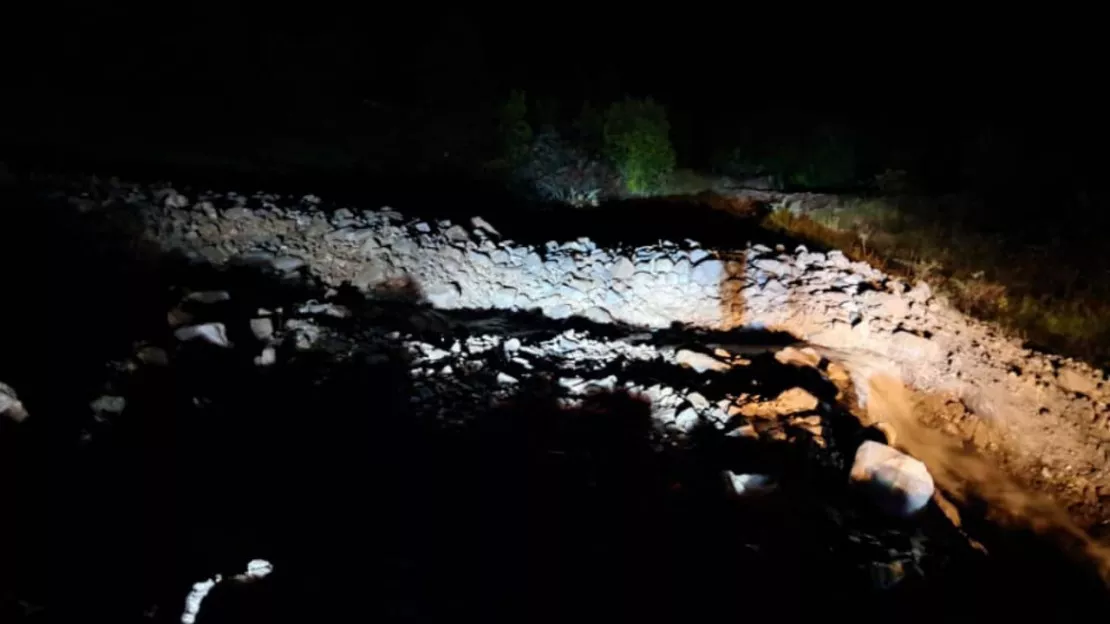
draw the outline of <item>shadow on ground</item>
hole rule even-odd
[[[257,273],[230,274],[184,264],[136,246],[125,232],[90,231],[26,197],[7,195],[0,250],[12,275],[5,291],[0,377],[17,388],[33,416],[22,428],[2,432],[5,498],[2,594],[46,606],[50,620],[175,621],[188,586],[217,572],[235,574],[253,557],[270,559],[276,572],[251,588],[216,591],[200,622],[244,621],[447,620],[471,615],[494,620],[729,619],[766,611],[785,617],[842,612],[908,619],[1085,613],[1100,596],[1080,570],[1040,545],[1033,559],[1024,536],[997,536],[998,552],[986,558],[966,547],[934,508],[914,523],[890,523],[871,514],[844,489],[844,457],[819,462],[806,444],[735,439],[705,427],[685,445],[663,447],[642,397],[601,391],[577,408],[563,408],[557,384],[526,384],[510,398],[488,405],[470,427],[446,429],[415,415],[408,357],[399,348],[373,359],[358,352],[309,352],[267,369],[253,365],[254,345],[182,351],[173,367],[141,369],[120,390],[130,401],[118,420],[82,444],[88,401],[101,391],[105,362],[127,357],[137,339],[170,344],[165,312],[176,300],[173,284],[233,287],[249,308],[305,299],[313,292]],[[827,381],[764,357],[747,370],[710,378],[660,363],[624,367],[621,375],[647,383],[658,379],[700,387],[708,398],[749,385],[808,388],[816,397],[829,397]],[[869,563],[923,534],[938,554],[921,576],[880,591]],[[741,501],[729,496],[720,475],[722,468],[773,475],[784,485],[770,495]],[[428,311],[401,296],[390,314],[349,323],[404,323]],[[535,330],[541,319],[507,314],[482,329],[487,333]],[[847,423],[828,421],[844,453],[861,434]],[[705,335],[676,329],[650,339],[697,342]],[[615,330],[576,318],[568,323],[604,335]],[[753,343],[782,337],[747,336]]]

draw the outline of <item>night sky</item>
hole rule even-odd
[[[573,112],[585,101],[607,102],[628,95],[650,95],[667,104],[681,157],[694,167],[703,164],[714,142],[725,141],[738,126],[792,128],[803,134],[824,123],[848,123],[869,139],[896,141],[933,162],[947,162],[969,138],[989,133],[1016,180],[1038,179],[1046,170],[1066,184],[1095,184],[1102,176],[1101,146],[1108,137],[1099,57],[1082,36],[1061,41],[1009,27],[984,28],[952,21],[941,26],[937,15],[906,16],[884,26],[783,23],[758,16],[682,12],[584,16],[571,11],[482,9],[448,15],[436,9],[380,14],[373,8],[283,14],[179,6],[168,12],[144,14],[102,7],[83,15],[61,14],[29,26],[9,74],[4,133],[12,145],[34,144],[43,134],[88,144],[86,137],[198,137],[213,141],[229,137],[364,137],[370,140],[388,130],[418,133],[421,128],[473,125],[463,115],[485,107],[515,86],[558,101]]]

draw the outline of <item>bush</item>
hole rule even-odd
[[[587,152],[577,148],[551,129],[536,135],[527,160],[514,170],[515,180],[527,194],[542,200],[563,203],[574,206],[596,206],[604,197],[613,194],[616,176],[608,166],[589,156]]]
[[[603,147],[605,155],[619,171],[627,191],[636,195],[650,193],[659,189],[675,168],[676,156],[669,137],[670,127],[664,107],[654,102],[649,98],[643,100],[627,98],[623,101],[611,104],[604,117],[603,134]]]

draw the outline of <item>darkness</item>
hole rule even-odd
[[[122,150],[128,159],[178,161],[215,170],[246,158],[252,166],[281,165],[288,151],[315,170],[421,170],[448,151],[471,161],[487,148],[489,113],[512,87],[552,100],[564,115],[576,113],[584,101],[604,104],[627,95],[651,96],[667,105],[681,167],[706,168],[717,150],[753,138],[773,144],[831,126],[846,130],[870,167],[904,166],[921,175],[935,192],[967,188],[996,192],[1020,183],[1031,210],[1044,194],[1068,204],[1071,188],[1094,190],[1103,170],[1106,98],[1093,74],[1095,57],[1078,36],[1065,43],[1044,35],[1035,44],[1022,33],[967,24],[899,23],[871,29],[775,22],[761,15],[716,15],[690,11],[661,15],[529,15],[490,10],[431,15],[401,12],[386,19],[356,10],[260,14],[236,9],[179,7],[165,15],[139,15],[127,9],[99,8],[94,12],[31,21],[12,41],[18,61],[5,77],[4,159],[12,163],[36,154],[75,163],[122,160]],[[972,143],[984,146],[976,176],[969,178],[961,161]]]

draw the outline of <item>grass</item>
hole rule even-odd
[[[999,324],[1007,333],[1020,337],[1032,346],[1085,360],[1099,367],[1110,368],[1110,266],[1105,254],[1082,254],[1075,244],[1024,245],[1007,242],[1004,237],[970,229],[965,218],[971,208],[956,201],[946,206],[920,199],[846,198],[825,198],[802,210],[777,209],[766,218],[764,226],[823,246],[841,249],[853,260],[864,261],[891,274],[912,280],[923,279],[961,310],[977,318]]]

